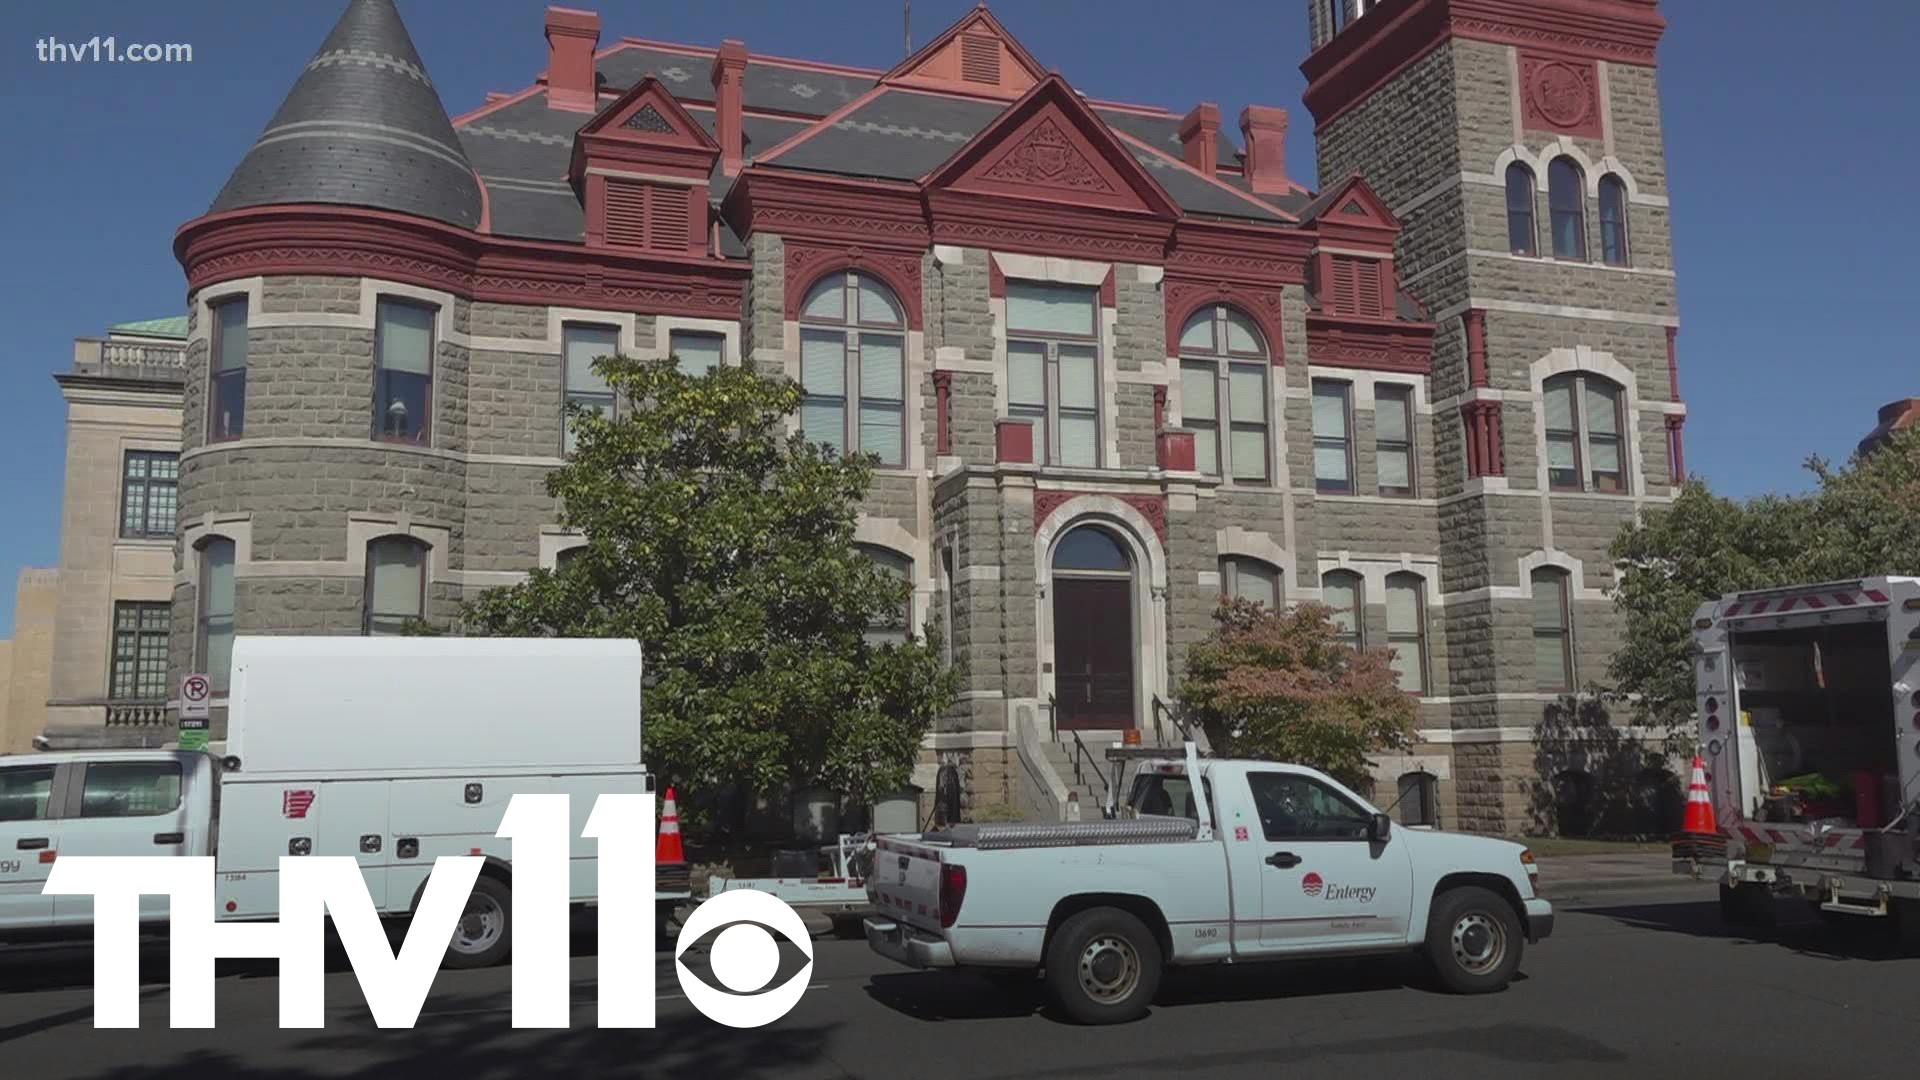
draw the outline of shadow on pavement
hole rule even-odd
[[[1840,915],[1828,920],[1812,905],[1784,898],[1775,903],[1776,923],[1770,927],[1733,927],[1722,921],[1717,900],[1625,905],[1585,904],[1567,910],[1609,918],[1633,928],[1734,941],[1740,944],[1784,948],[1801,955],[1834,960],[1886,961],[1903,959],[1895,941],[1890,919]]]

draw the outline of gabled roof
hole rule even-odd
[[[1396,231],[1401,227],[1398,219],[1357,172],[1328,187],[1310,202],[1300,215],[1303,222],[1324,220],[1331,224],[1357,229]]]
[[[392,0],[352,0],[272,118],[211,204],[210,213],[271,204],[331,203],[383,209],[425,217],[470,229],[481,222],[480,188],[429,77]]]
[[[955,89],[998,96],[1019,97],[1047,76],[1045,70],[981,2],[974,10],[880,77],[880,84]]]
[[[721,148],[658,81],[648,76],[594,115],[575,135],[568,176],[577,181],[583,174],[588,155],[659,163],[704,176],[710,173]]]

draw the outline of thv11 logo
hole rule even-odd
[[[55,860],[43,893],[94,897],[95,1028],[138,1028],[140,897],[168,895],[170,1028],[214,1027],[214,965],[217,958],[278,958],[280,1027],[323,1028],[325,921],[329,915],[378,1027],[413,1028],[486,859],[477,855],[437,857],[397,955],[392,950],[356,859],[348,855],[279,858],[278,922],[215,922],[215,858],[168,856],[70,856]],[[674,958],[681,990],[699,1012],[737,1029],[764,1026],[790,1012],[807,988],[814,960],[809,935],[796,910],[770,893],[733,889],[696,906],[678,934]],[[511,840],[512,1025],[516,1028],[570,1027],[571,817],[566,794],[514,795],[496,835]],[[581,835],[598,840],[598,1018],[600,1028],[656,1027],[654,935],[646,933],[654,906],[654,795],[609,794],[599,796]],[[778,946],[766,928],[776,930],[800,947],[806,962],[785,984],[756,994],[778,970]],[[690,972],[683,958],[691,945],[722,925],[708,957],[714,976],[733,993],[717,990]]]

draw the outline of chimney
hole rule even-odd
[[[1209,177],[1213,177],[1216,171],[1218,134],[1220,126],[1220,115],[1216,103],[1202,102],[1194,107],[1181,122],[1179,133],[1185,162]]]
[[[1884,405],[1878,411],[1878,420],[1880,425],[1890,430],[1905,426],[1912,421],[1913,414],[1920,413],[1920,398],[1907,398]]]
[[[727,38],[716,53],[710,76],[714,92],[716,140],[721,147],[723,175],[732,176],[738,172],[743,161],[742,100],[742,81],[748,55],[743,42]]]
[[[1244,172],[1253,191],[1260,194],[1284,194],[1294,189],[1286,173],[1285,140],[1288,124],[1288,114],[1284,108],[1248,105],[1241,113],[1239,123],[1245,141]]]
[[[545,34],[550,46],[547,90],[548,104],[552,108],[591,112],[597,109],[597,77],[594,55],[600,32],[600,19],[597,13],[554,6],[546,11]]]

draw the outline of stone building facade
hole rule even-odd
[[[1087,98],[1041,64],[982,6],[888,72],[629,38],[602,47],[597,14],[548,9],[549,69],[532,85],[449,120],[390,0],[354,0],[207,213],[175,241],[190,287],[171,665],[214,675],[217,732],[225,650],[234,633],[382,633],[413,617],[448,624],[464,598],[561,560],[573,545],[542,482],[564,454],[563,401],[599,401],[580,360],[610,350],[786,374],[808,395],[796,423],[809,437],[874,453],[881,462],[859,540],[916,585],[910,626],[940,625],[964,674],[962,701],[928,740],[922,781],[944,762],[959,765],[970,802],[1058,813],[1074,788],[1073,755],[1126,729],[1161,736],[1189,646],[1206,636],[1220,595],[1333,604],[1356,644],[1391,649],[1405,689],[1420,701],[1420,746],[1376,762],[1376,795],[1405,819],[1499,830],[1525,824],[1528,734],[1545,700],[1603,671],[1613,637],[1606,541],[1640,507],[1668,499],[1679,470],[1672,269],[1651,50],[1661,24],[1650,0],[1543,0],[1518,15],[1489,0],[1310,3],[1315,49],[1306,62],[1324,189],[1310,192],[1287,176],[1284,109],[1248,106],[1237,142],[1211,103],[1180,113]],[[1504,203],[1511,165],[1530,171],[1524,206]],[[1532,246],[1508,246],[1504,229],[1524,219]]]

